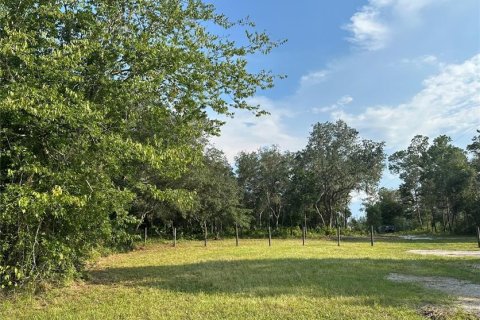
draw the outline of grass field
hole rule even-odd
[[[435,249],[478,250],[473,238],[435,241],[391,241],[377,242],[373,248],[369,242],[359,241],[343,242],[339,248],[334,241],[310,240],[304,247],[299,240],[274,240],[271,248],[265,240],[241,240],[239,247],[235,247],[235,240],[210,241],[206,249],[200,241],[180,242],[176,248],[162,242],[152,242],[134,252],[112,255],[101,259],[86,273],[85,280],[63,288],[55,288],[36,296],[19,295],[2,299],[0,303],[0,319],[370,319],[425,319],[418,310],[426,305],[436,305],[450,310],[449,319],[464,319],[468,316],[455,308],[453,297],[426,289],[417,283],[394,283],[385,278],[390,273],[432,276],[447,276],[480,284],[480,270],[471,267],[480,263],[478,258],[455,258],[415,255],[405,251],[413,249]]]

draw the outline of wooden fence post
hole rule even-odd
[[[340,246],[340,227],[337,219],[337,246]]]
[[[208,236],[207,231],[208,233],[207,228],[207,223],[205,220],[204,225],[204,245],[206,248],[207,244],[207,238]]]
[[[176,234],[176,229],[174,226],[173,231],[173,239],[174,237],[173,241],[174,239],[173,246],[176,247],[176,239],[177,241]]]
[[[374,244],[373,231],[373,224],[370,229],[370,236],[371,246],[375,245]]]
[[[303,247],[305,245],[306,235],[306,227],[304,226],[302,230],[302,243]]]
[[[238,248],[239,244],[239,238],[238,229],[238,225],[239,224],[235,223],[235,227],[236,239],[236,245]]]
[[[269,246],[271,246],[271,229],[269,225],[268,229],[269,241]]]
[[[146,245],[147,239],[147,227],[145,227],[144,230],[144,245]]]
[[[477,238],[478,246],[480,249],[480,226],[477,226]]]

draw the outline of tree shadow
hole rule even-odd
[[[286,295],[296,295],[302,297],[323,297],[328,298],[343,297],[364,298],[362,304],[369,300],[372,304],[393,305],[416,305],[441,301],[448,301],[443,294],[428,291],[417,284],[397,283],[386,280],[386,276],[391,272],[411,274],[448,275],[455,266],[455,261],[409,260],[379,259],[265,259],[218,261],[210,261],[179,265],[110,268],[105,270],[93,270],[89,272],[90,284],[117,285],[154,288],[184,293],[222,294],[233,295],[262,297]],[[466,269],[462,273],[460,269],[456,275],[470,280],[476,276]],[[479,276],[476,281],[480,282]]]

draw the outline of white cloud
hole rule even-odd
[[[316,108],[312,108],[312,112],[317,114],[320,113],[324,113],[329,112],[340,109],[341,108],[353,102],[353,98],[348,95],[344,95],[346,96],[341,97],[336,103],[326,107]]]
[[[423,55],[418,57],[410,58],[405,58],[400,61],[405,64],[410,64],[416,67],[432,66],[435,67],[441,68],[445,67],[445,64],[439,60],[437,56],[433,55]]]
[[[390,1],[394,3],[394,9],[398,14],[403,16],[406,18],[411,18],[416,15],[423,9],[429,5],[433,4],[435,2],[440,2],[443,0],[398,0],[394,1]]]
[[[418,20],[418,16],[422,9],[435,2],[434,0],[370,0],[368,4],[352,15],[350,23],[343,27],[353,35],[348,40],[360,48],[370,51],[378,50],[386,47],[392,36],[395,32],[395,29],[403,25],[411,25]]]
[[[386,141],[388,146],[394,148],[404,148],[415,134],[423,134],[431,137],[441,134],[459,134],[478,127],[480,123],[480,53],[460,64],[453,64],[443,67],[440,73],[423,81],[424,88],[412,98],[409,102],[393,106],[383,106],[369,107],[363,112],[359,114],[350,114],[340,110],[332,113],[332,118],[341,118],[354,127],[359,129],[375,139],[381,139]]]
[[[316,84],[325,81],[328,75],[329,71],[325,70],[321,70],[319,71],[311,72],[307,74],[302,76],[300,80],[300,85],[303,86],[308,86]]]
[[[344,106],[352,102],[353,100],[353,98],[351,96],[347,95],[342,97],[336,102],[341,106]]]
[[[224,152],[230,164],[234,162],[234,157],[241,151],[254,151],[261,147],[276,144],[283,150],[296,151],[303,147],[305,140],[286,134],[287,130],[284,125],[285,119],[293,116],[293,112],[281,108],[275,105],[274,101],[265,97],[258,96],[249,100],[249,104],[260,105],[262,109],[269,111],[270,115],[258,117],[247,111],[238,111],[233,119],[226,119],[227,123],[222,128],[220,137],[215,137],[211,138],[211,143]]]
[[[388,39],[390,31],[388,27],[380,20],[380,10],[375,6],[369,5],[363,7],[360,11],[356,12],[350,19],[351,23],[346,26],[346,29],[350,31],[353,36],[349,40],[360,47],[369,50],[377,50],[384,47]]]

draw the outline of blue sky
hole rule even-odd
[[[359,131],[362,137],[386,142],[388,154],[406,147],[415,134],[424,134],[432,138],[444,133],[451,136],[455,144],[463,147],[470,142],[480,124],[480,0],[343,0],[303,0],[297,1],[275,0],[244,0],[240,1],[212,0],[219,11],[234,19],[250,16],[260,30],[266,30],[273,39],[288,39],[287,43],[266,56],[254,56],[249,63],[250,70],[265,69],[288,75],[287,79],[279,81],[274,89],[258,93],[251,101],[270,111],[270,116],[257,118],[246,112],[240,112],[224,126],[221,137],[212,139],[213,143],[224,151],[231,162],[240,150],[252,151],[266,145],[277,144],[283,149],[294,151],[302,149],[306,144],[310,129],[314,123],[342,119]],[[386,172],[380,185],[392,187],[398,185],[398,179]],[[358,210],[359,196],[355,196],[354,212]]]

